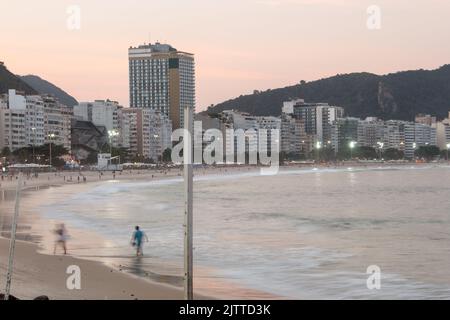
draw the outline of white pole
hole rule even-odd
[[[50,140],[49,149],[49,160],[50,170],[52,166],[52,140]]]
[[[9,300],[13,270],[14,255],[16,238],[17,220],[18,220],[19,210],[20,199],[22,186],[22,173],[19,173],[18,182],[16,192],[15,209],[12,224],[10,240],[9,257],[8,267],[6,281],[5,297],[4,298],[5,300]]]
[[[185,134],[183,139],[184,143],[183,153],[184,157],[184,169],[185,203],[185,219],[184,223],[185,229],[184,254],[185,261],[184,263],[185,275],[184,279],[185,299],[188,300],[193,300],[193,173],[192,131],[193,133],[192,126],[192,108],[188,107],[184,107],[184,122]]]

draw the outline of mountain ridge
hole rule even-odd
[[[62,89],[50,82],[35,75],[30,75],[22,76],[14,74],[6,67],[4,63],[0,62],[0,94],[8,93],[8,89],[14,89],[22,92],[26,95],[48,94],[53,96],[59,100],[64,105],[72,107],[78,104],[77,100]]]
[[[272,89],[230,99],[209,108],[206,112],[215,113],[228,109],[234,109],[260,116],[268,115],[277,116],[281,114],[282,103],[291,99],[300,98],[308,102],[327,102],[331,105],[343,106],[347,115],[362,118],[369,116],[376,116],[383,119],[413,120],[415,115],[419,113],[430,113],[442,118],[446,117],[450,108],[450,63],[434,70],[423,70],[425,69],[403,71],[381,75],[365,72],[360,72],[344,74],[340,74],[330,77],[280,88]]]
[[[63,104],[67,106],[72,107],[78,104],[77,100],[62,89],[54,84],[38,76],[34,75],[27,75],[23,76],[19,76],[22,80],[34,89],[40,94],[49,94],[54,96]]]
[[[14,89],[18,91],[21,91],[28,95],[33,95],[38,93],[37,91],[25,82],[18,76],[10,72],[4,64],[0,62],[0,94],[8,93],[8,89]]]

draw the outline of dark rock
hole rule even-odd
[[[32,300],[50,300],[48,296],[42,295],[40,296],[39,296]]]
[[[17,298],[12,295],[9,295],[9,301],[10,301],[21,300]],[[0,294],[0,301],[1,301],[5,300],[5,296],[4,294]]]

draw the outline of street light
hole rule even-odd
[[[306,155],[305,156],[306,159],[307,155],[305,145],[305,140],[303,140],[301,141],[300,150],[300,154]]]
[[[450,143],[447,143],[446,147],[447,147],[446,152],[447,156],[446,154],[447,162],[449,159],[449,155]]]
[[[120,133],[116,130],[109,130],[108,132],[110,148],[110,153],[112,157],[112,138],[117,137],[119,134]]]
[[[384,143],[382,142],[377,142],[378,147],[379,145],[380,155],[380,159],[382,159],[382,154],[384,146]]]
[[[316,153],[317,161],[319,161],[319,154],[320,150],[322,147],[322,143],[319,141],[317,141],[316,144]]]
[[[33,163],[36,163],[35,158],[35,146],[36,132],[35,134],[36,129],[37,128],[33,127],[31,129],[33,133],[33,138],[32,149]]]
[[[352,161],[353,157],[353,150],[355,147],[357,143],[358,142],[352,141],[351,140],[349,144],[351,156],[350,158]]]
[[[415,160],[416,154],[417,144],[415,141],[412,146],[413,148],[413,160]]]
[[[49,147],[49,164],[51,168],[52,165],[52,143],[53,137],[54,139],[56,135],[54,133],[50,133],[49,135],[48,133],[49,142],[50,140]]]

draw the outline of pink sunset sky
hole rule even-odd
[[[255,89],[262,90],[295,84],[302,80],[308,81],[343,73],[365,71],[380,74],[412,69],[433,69],[450,62],[450,1],[446,0],[186,0],[71,0],[9,1],[1,0],[0,37],[0,58],[12,72],[20,75],[35,74],[61,87],[80,101],[110,98],[128,107],[128,67],[127,48],[151,41],[167,42],[180,50],[195,53],[196,59],[197,110],[233,97],[249,93]],[[367,7],[377,5],[381,10],[381,30],[369,30],[367,26]],[[65,11],[71,5],[78,5],[81,10],[81,27],[78,31],[67,28],[69,14]]]

